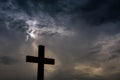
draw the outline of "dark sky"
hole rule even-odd
[[[37,56],[37,46],[41,44],[41,45],[45,45],[46,49],[46,57],[55,58],[57,63],[53,66],[45,65],[45,80],[120,80],[120,22],[120,0],[0,0],[0,80],[36,80],[37,64],[26,63],[25,60],[26,55],[30,55]]]

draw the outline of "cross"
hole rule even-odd
[[[48,58],[44,58],[45,54],[44,55],[45,50],[44,52],[45,47],[43,45],[39,45],[38,53],[38,57],[28,56],[26,56],[26,62],[38,63],[38,69],[37,76],[37,80],[44,80],[44,64],[49,64],[54,65],[55,64],[55,60],[53,59]]]

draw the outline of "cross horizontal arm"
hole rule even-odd
[[[55,59],[45,58],[44,61],[45,64],[49,64],[54,65],[55,63]]]
[[[26,62],[29,62],[38,63],[42,61],[40,58],[31,56],[26,56]],[[44,58],[44,62],[43,60],[44,64],[49,64],[54,65],[55,64],[55,60],[53,59],[48,58]]]
[[[38,58],[36,57],[30,56],[26,56],[26,62],[29,62],[38,63]]]

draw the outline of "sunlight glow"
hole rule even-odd
[[[28,20],[26,21],[27,27],[26,25],[27,30],[26,31],[27,35],[27,39],[26,40],[30,39],[28,38],[38,39],[38,37],[41,37],[43,35],[52,35],[59,34],[61,36],[70,36],[74,34],[74,32],[69,30],[67,30],[63,27],[58,27],[54,26],[50,27],[52,26],[49,27],[40,25],[40,23],[38,21],[34,20]]]

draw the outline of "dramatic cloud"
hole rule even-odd
[[[56,58],[56,64],[53,66],[45,65],[45,79],[48,80],[82,80],[119,80],[120,70],[119,65],[120,67],[120,53],[119,55],[120,50],[119,46],[120,42],[120,30],[119,26],[120,26],[119,20],[120,12],[120,7],[119,5],[120,1],[116,0],[59,0],[0,0],[0,45],[1,43],[0,50],[0,76],[0,80],[32,80],[36,79],[36,75],[37,65],[31,64],[25,62],[25,55],[31,55],[35,56],[39,54],[37,54],[37,46],[40,44],[45,45],[46,49],[46,57]]]

